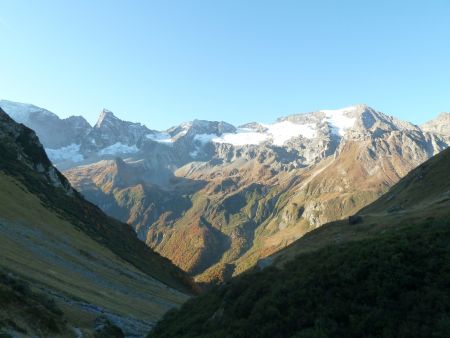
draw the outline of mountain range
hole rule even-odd
[[[16,120],[35,130],[42,142],[49,157],[78,191],[108,214],[131,225],[140,240],[190,274],[200,283],[219,283],[243,272],[325,223],[345,219],[371,203],[387,191],[411,170],[448,147],[450,143],[450,115],[446,112],[421,127],[382,113],[363,104],[336,110],[327,110],[281,117],[271,124],[253,122],[237,127],[225,122],[194,120],[163,131],[152,130],[141,124],[123,121],[107,110],[102,111],[96,124],[91,127],[83,117],[60,118],[47,110],[30,105],[2,100],[0,106]]]

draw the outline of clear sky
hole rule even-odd
[[[113,111],[121,118],[145,123],[149,128],[162,129],[191,119],[225,120],[235,124],[251,121],[270,122],[280,116],[300,112],[338,108],[358,103],[365,103],[381,111],[415,123],[421,123],[443,111],[450,111],[450,0],[410,1],[307,1],[219,0],[103,1],[99,0],[49,1],[0,0],[0,98],[32,103],[46,108],[63,117],[74,114],[84,116],[93,123],[103,107]]]

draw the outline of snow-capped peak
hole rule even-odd
[[[27,123],[29,119],[31,114],[39,113],[39,114],[53,118],[58,118],[57,115],[45,109],[30,104],[15,102],[7,100],[0,100],[0,107],[11,117],[17,122],[22,123]]]

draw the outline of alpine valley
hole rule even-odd
[[[192,276],[201,284],[213,284],[222,282],[270,259],[278,252],[323,224],[348,218],[376,200],[412,170],[450,145],[450,114],[445,113],[420,127],[400,120],[364,105],[357,105],[335,110],[325,110],[281,117],[271,124],[253,122],[237,127],[225,122],[196,120],[162,131],[153,130],[141,124],[121,120],[108,110],[103,110],[93,127],[80,115],[63,119],[46,110],[32,105],[1,100],[0,107],[15,120],[34,130],[42,143],[49,158],[68,180],[53,173],[49,179],[61,179],[63,186],[69,187],[69,183],[88,200],[101,208],[107,214],[130,225],[142,242]],[[50,163],[35,169],[36,175],[46,175]],[[10,178],[11,189],[20,185]],[[100,237],[107,230],[97,229]],[[401,206],[391,205],[393,211]],[[172,302],[181,301],[182,295]],[[74,193],[78,201],[83,198]]]

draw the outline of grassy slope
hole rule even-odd
[[[448,197],[450,179],[448,175],[450,150],[447,150],[415,170],[390,191],[395,193],[395,198],[387,196],[391,203],[384,202],[384,198],[362,211],[362,223],[350,225],[347,221],[329,224],[311,233],[271,258],[273,265],[261,271],[248,272],[185,304],[180,311],[170,312],[149,337],[362,337],[446,337],[450,331],[450,204]],[[404,206],[400,211],[386,212],[385,208],[399,205]]]

